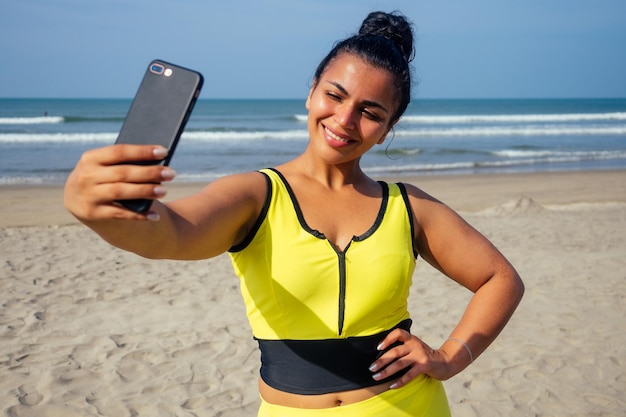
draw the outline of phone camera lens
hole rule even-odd
[[[150,71],[155,74],[159,75],[163,73],[164,69],[164,67],[163,66],[159,64],[153,63],[150,67]]]

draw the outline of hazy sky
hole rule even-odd
[[[150,59],[159,58],[198,70],[206,76],[202,98],[302,98],[308,91],[314,69],[335,41],[353,33],[368,12],[374,10],[400,10],[414,21],[417,36],[415,74],[419,83],[415,91],[416,98],[459,98],[626,97],[626,0],[403,0],[387,1],[359,0],[201,0],[3,0],[0,6],[0,97],[132,97]]]

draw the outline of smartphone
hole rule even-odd
[[[177,144],[200,93],[203,83],[203,76],[199,72],[182,67],[160,60],[152,60],[147,68],[119,133],[116,144],[147,144],[160,145],[168,149],[168,156],[162,161],[139,161],[134,163],[140,165],[169,165]],[[131,200],[120,200],[118,203],[138,213],[144,213],[149,210],[153,200],[147,199],[135,199]]]

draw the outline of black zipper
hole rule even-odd
[[[341,252],[337,252],[338,256],[339,272],[339,288],[338,311],[338,335],[341,336],[343,330],[345,315],[346,284],[346,269],[345,250]]]
[[[338,250],[334,245],[330,244],[337,254],[338,260],[339,283],[338,306],[338,335],[341,336],[343,332],[344,323],[345,319],[347,275],[346,258],[346,254],[352,243],[352,239],[342,251]]]

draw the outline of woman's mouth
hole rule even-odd
[[[347,144],[348,143],[352,140],[348,138],[344,138],[340,136],[339,136],[326,127],[324,127],[324,130],[327,135],[333,140],[339,142]]]

